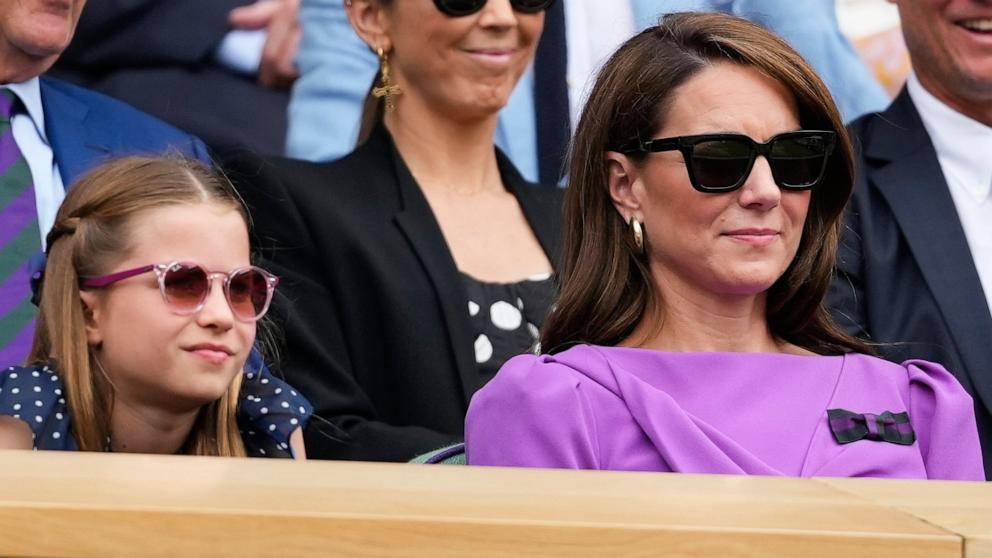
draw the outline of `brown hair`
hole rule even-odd
[[[240,198],[227,180],[199,163],[177,157],[128,157],[109,162],[90,171],[70,189],[58,212],[55,223],[47,238],[48,257],[38,320],[29,361],[35,363],[54,361],[65,386],[65,397],[72,416],[73,434],[81,451],[105,451],[110,431],[110,414],[113,407],[113,389],[90,350],[85,330],[84,309],[79,290],[80,277],[100,276],[109,272],[116,261],[131,250],[129,230],[137,214],[151,209],[182,204],[218,203],[228,205],[242,215],[247,227],[248,217]],[[245,449],[239,433],[235,415],[241,378],[239,373],[225,394],[219,399],[202,408],[184,447],[187,453],[203,455],[245,456]]]
[[[607,150],[620,150],[639,140],[650,139],[662,124],[677,89],[714,62],[730,62],[754,68],[785,86],[796,98],[802,127],[835,131],[838,139],[822,184],[814,190],[797,255],[786,271],[767,292],[767,318],[772,334],[781,339],[820,354],[838,354],[854,351],[872,353],[869,346],[838,329],[822,302],[831,281],[843,210],[853,187],[854,162],[851,144],[829,91],[805,61],[783,40],[758,25],[720,13],[678,13],[665,16],[659,23],[627,41],[601,69],[581,117],[570,153],[570,183],[565,195],[563,257],[559,269],[559,297],[543,329],[542,346],[546,352],[557,352],[579,343],[615,345],[630,335],[647,310],[659,302],[646,261],[635,248],[630,230],[613,205],[608,188]]]

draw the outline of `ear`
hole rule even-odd
[[[79,293],[83,314],[88,344],[93,347],[98,347],[102,342],[102,332],[100,327],[102,312],[101,298],[98,294],[91,291],[80,290]]]
[[[374,52],[378,48],[382,48],[384,52],[391,52],[392,44],[389,35],[389,19],[385,8],[376,0],[353,0],[345,4],[347,16],[352,27],[356,33],[369,47]]]
[[[608,183],[610,196],[617,210],[623,218],[625,222],[629,222],[631,217],[635,217],[642,221],[641,210],[641,191],[639,179],[639,169],[627,155],[613,151],[608,151],[605,155],[607,161]]]

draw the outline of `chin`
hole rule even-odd
[[[219,400],[227,391],[231,384],[222,385],[216,384],[199,385],[189,385],[180,393],[175,394],[176,398],[183,401],[191,408],[196,408],[204,406]]]
[[[73,30],[64,25],[56,25],[46,28],[45,24],[39,23],[38,31],[24,36],[20,46],[23,51],[35,57],[42,58],[60,55],[68,46],[73,34]]]
[[[722,281],[720,291],[724,294],[736,296],[754,296],[759,295],[769,290],[781,276],[781,273],[759,272],[754,272],[750,273],[735,274]]]

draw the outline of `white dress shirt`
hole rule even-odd
[[[910,74],[907,83],[908,91],[919,113],[936,151],[938,159],[966,236],[990,310],[992,310],[992,200],[989,195],[992,190],[992,128],[960,113],[943,103],[924,88],[915,74]]]
[[[45,237],[53,225],[59,207],[65,196],[63,184],[45,129],[45,120],[41,97],[39,80],[37,77],[25,82],[0,86],[14,92],[27,111],[14,114],[11,125],[14,139],[28,164],[33,180],[42,246],[45,246]]]
[[[565,0],[565,24],[568,53],[567,79],[571,120],[574,128],[600,68],[620,45],[635,33],[635,21],[630,1],[576,0]]]

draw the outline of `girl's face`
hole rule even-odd
[[[211,279],[211,289],[201,311],[191,315],[178,315],[171,311],[160,291],[156,273],[149,272],[119,281],[105,288],[81,291],[80,295],[87,309],[87,334],[91,349],[113,385],[116,398],[137,405],[177,412],[187,412],[221,397],[241,371],[255,340],[256,324],[235,319],[224,293],[220,276]],[[131,250],[104,273],[112,273],[148,265],[178,261],[197,263],[209,272],[227,272],[249,264],[249,244],[246,224],[239,212],[227,205],[215,203],[170,206],[148,210],[133,216],[129,227]]]

